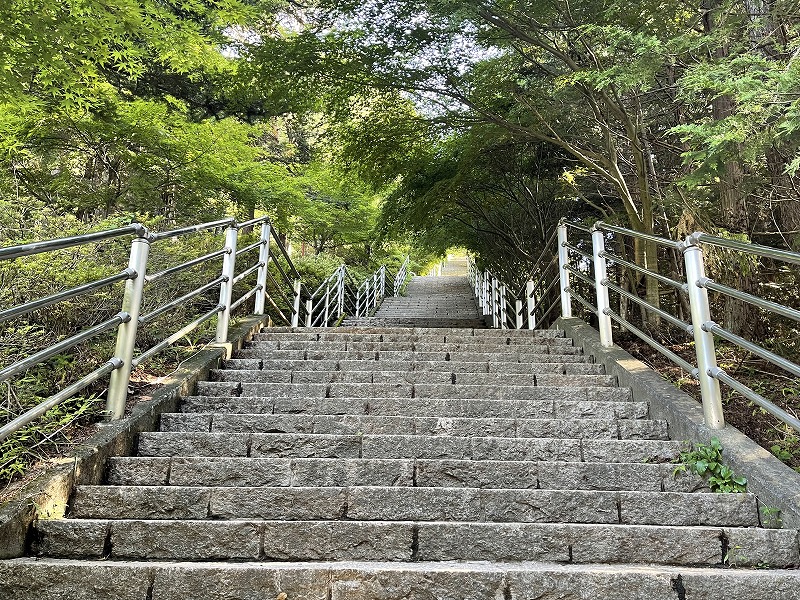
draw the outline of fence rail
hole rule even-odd
[[[290,326],[326,327],[339,323],[345,314],[363,315],[375,310],[385,294],[387,270],[382,266],[357,286],[345,265],[340,266],[312,294],[307,291],[286,247],[266,216],[238,224],[231,218],[155,233],[138,224],[107,231],[37,242],[0,249],[0,262],[115,239],[131,239],[128,266],[119,273],[0,311],[0,323],[123,282],[125,286],[120,312],[105,321],[60,341],[0,370],[0,382],[8,381],[27,370],[102,334],[117,329],[114,355],[98,368],[0,427],[0,441],[39,418],[49,410],[105,377],[110,375],[106,405],[106,417],[114,421],[123,417],[132,370],[209,321],[216,318],[215,342],[226,343],[232,312],[252,300],[252,314],[263,316],[268,302],[276,316]],[[135,355],[138,330],[216,288],[219,292],[219,301],[159,342]],[[221,233],[223,240],[219,249],[149,274],[151,248],[200,232]],[[149,286],[192,268],[222,262],[214,276],[179,296],[140,315]],[[237,250],[242,228],[258,228],[257,240]],[[252,278],[256,282],[237,297],[233,297],[234,285]],[[394,281],[396,294],[406,277],[408,257]]]
[[[590,226],[563,221],[550,237],[526,284],[515,294],[511,294],[502,280],[488,270],[480,270],[472,258],[469,263],[469,276],[478,303],[493,327],[523,329],[550,325],[556,316],[555,307],[560,307],[559,315],[564,318],[572,317],[573,301],[588,311],[596,320],[602,345],[608,347],[614,346],[612,323],[636,336],[697,380],[701,391],[705,422],[711,428],[725,427],[720,382],[800,432],[800,420],[731,376],[718,366],[715,338],[719,338],[769,362],[791,376],[800,377],[800,365],[722,327],[712,319],[708,291],[740,301],[794,321],[800,321],[800,310],[715,282],[705,275],[704,248],[715,247],[793,265],[800,265],[800,253],[696,232],[681,241],[632,230],[599,221]],[[639,307],[648,319],[667,322],[695,343],[695,364],[681,357],[632,322],[622,310],[613,311],[611,296],[621,308],[630,302]],[[648,245],[681,255],[684,275],[680,280],[658,272],[652,267],[606,250],[606,242],[625,241]],[[672,314],[660,307],[661,285],[688,302],[688,316]],[[642,298],[630,282],[636,277],[654,281],[658,289]],[[551,273],[557,264],[557,273]]]

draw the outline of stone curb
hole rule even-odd
[[[800,528],[800,475],[779,460],[733,426],[728,425],[722,430],[709,429],[704,423],[702,405],[669,383],[658,373],[617,346],[606,348],[601,345],[598,332],[579,318],[559,318],[553,327],[562,330],[584,349],[585,354],[594,356],[595,360],[605,365],[607,374],[617,376],[620,387],[630,387],[634,400],[650,402],[651,419],[663,419],[668,422],[671,439],[707,444],[712,437],[718,437],[722,445],[724,461],[737,473],[748,478],[748,491],[756,494],[762,507],[775,507],[781,510],[780,517],[785,528]]]
[[[99,484],[102,480],[109,456],[129,456],[134,449],[139,432],[154,431],[158,426],[160,413],[178,411],[178,398],[192,394],[197,382],[206,378],[211,369],[219,368],[221,361],[239,348],[261,329],[266,317],[248,317],[231,330],[228,344],[204,349],[183,364],[164,385],[153,393],[151,400],[135,405],[129,417],[103,426],[85,442],[73,449],[71,456],[64,459],[62,463],[52,467],[22,488],[0,508],[0,559],[20,557],[24,555],[29,526],[36,518],[51,519],[63,517],[75,485]]]

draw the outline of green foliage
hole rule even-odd
[[[695,450],[681,453],[680,458],[681,464],[675,469],[674,474],[688,471],[704,478],[713,492],[722,493],[742,493],[746,492],[747,479],[743,477],[737,477],[729,467],[722,463],[722,446],[718,438],[713,437],[708,444],[698,444]]]

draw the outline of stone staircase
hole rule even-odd
[[[560,332],[374,326],[316,330],[267,329],[183,402],[181,413],[162,415],[160,431],[140,434],[137,456],[111,458],[105,485],[77,487],[66,519],[39,522],[31,535],[29,557],[0,562],[0,598],[250,599],[602,599],[797,598],[798,532],[760,528],[758,500],[750,494],[713,495],[696,476],[675,475],[675,461],[685,444],[670,439],[666,422],[648,419],[648,405],[620,387]],[[438,308],[465,286],[462,278],[416,278],[409,287],[412,299],[428,290],[447,290],[424,302]],[[466,317],[467,302],[443,313],[442,324]],[[411,318],[430,319],[408,303]],[[410,319],[394,311],[377,320]]]

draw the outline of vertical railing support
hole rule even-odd
[[[489,292],[490,283],[488,271],[484,271],[482,279],[483,285],[482,295],[483,297],[483,315],[486,316],[490,314],[491,306],[491,302]]]
[[[293,287],[294,292],[292,318],[291,317],[292,327],[294,328],[298,327],[299,323],[301,299],[301,295],[302,283],[300,279],[295,279]]]
[[[365,290],[365,295],[364,300],[365,310],[364,312],[367,317],[370,315],[370,279],[368,278],[364,280]]]
[[[323,327],[329,327],[330,293],[330,285],[327,283],[325,291],[324,312],[324,316]]]
[[[358,318],[362,315],[360,313],[361,299],[361,290],[359,287],[356,292],[356,304],[355,317]]]
[[[499,290],[498,281],[496,277],[492,277],[492,288],[491,292],[492,306],[492,317],[493,327],[496,328],[499,326],[498,303],[499,303]]]
[[[688,236],[684,245],[683,251],[692,324],[698,368],[697,376],[699,381],[705,422],[707,426],[713,429],[720,429],[725,426],[719,382],[711,375],[717,368],[713,334],[704,329],[711,319],[707,290],[697,284],[705,277],[703,255],[693,236]]]
[[[607,268],[606,259],[604,255],[604,233],[598,229],[593,229],[592,234],[593,254],[596,296],[598,323],[601,345],[609,348],[613,346],[613,339],[611,318],[607,313],[610,309],[609,294],[607,284]]]
[[[267,292],[268,269],[270,254],[271,226],[270,221],[265,221],[261,227],[261,245],[259,253],[259,260],[260,266],[257,273],[257,283],[258,289],[255,296],[254,314],[259,315],[263,315],[265,311],[265,307]]]
[[[504,283],[501,283],[499,289],[500,313],[500,323],[501,329],[508,329],[507,316],[507,306],[506,291],[506,287]]]
[[[232,225],[226,230],[225,243],[225,249],[226,253],[223,259],[222,275],[225,279],[220,285],[220,295],[219,304],[222,308],[218,316],[216,334],[216,342],[220,344],[228,342],[228,332],[230,320],[230,311],[233,287],[233,280],[235,276],[235,264],[238,234],[238,226]]]
[[[345,287],[344,283],[345,271],[345,267],[346,266],[342,265],[339,270],[337,277],[337,317],[341,318],[344,313],[344,297]]]
[[[381,298],[385,298],[386,290],[386,268],[384,264],[380,270],[380,290]]]
[[[523,316],[524,318],[523,312],[524,308],[523,307],[523,300],[515,300],[515,328],[518,330],[523,328]]]
[[[528,315],[527,317],[528,321],[528,329],[531,330],[535,329],[536,323],[535,309],[536,305],[534,294],[535,285],[533,281],[528,281],[526,284],[526,299]]]
[[[311,328],[313,323],[313,299],[307,299],[306,302],[306,313],[305,326]]]
[[[569,263],[568,248],[566,247],[567,241],[567,226],[563,223],[558,226],[558,255],[560,283],[560,292],[562,312],[562,318],[568,318],[572,317],[571,304],[571,298],[569,294],[569,273],[565,268]]]
[[[121,311],[129,316],[127,320],[119,325],[114,356],[122,361],[122,366],[111,373],[106,405],[106,415],[109,420],[117,420],[122,418],[124,414],[135,346],[146,273],[147,262],[149,254],[150,244],[148,237],[141,237],[133,240],[130,253],[128,269],[136,274],[135,278],[129,279],[126,282]]]

